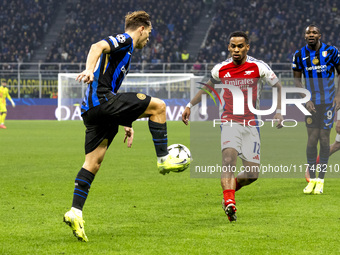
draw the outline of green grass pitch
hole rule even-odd
[[[339,212],[340,198],[340,187],[338,178],[326,178],[324,195],[319,196],[305,195],[301,192],[306,184],[302,173],[300,178],[263,178],[236,193],[238,221],[234,224],[230,224],[221,208],[222,192],[219,178],[191,178],[189,170],[179,174],[171,173],[165,177],[157,173],[155,153],[146,122],[134,122],[135,136],[131,150],[123,142],[122,128],[107,153],[101,168],[93,183],[89,196],[84,208],[85,227],[89,243],[79,243],[70,230],[62,221],[63,215],[71,206],[75,177],[83,162],[84,127],[80,121],[6,121],[7,129],[0,132],[0,254],[319,254],[340,254],[339,236],[340,218]],[[261,152],[261,162],[276,164],[289,160],[303,164],[305,160],[306,131],[303,123],[296,128],[280,130],[264,127],[261,132],[262,145]],[[168,122],[169,144],[177,143],[190,144],[189,133],[190,129],[179,122]],[[338,163],[339,153],[330,158],[330,164]],[[332,142],[335,135],[333,129],[331,137]]]

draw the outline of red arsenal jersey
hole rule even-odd
[[[223,96],[222,103],[221,119],[229,121],[244,123],[247,125],[249,120],[254,120],[258,119],[257,116],[250,111],[248,105],[248,94],[251,88],[252,92],[249,96],[252,104],[255,109],[259,109],[259,101],[261,90],[261,79],[264,79],[270,86],[274,86],[279,80],[275,74],[268,65],[261,61],[249,56],[247,56],[246,62],[241,65],[235,65],[230,58],[218,64],[212,69],[211,74],[215,84],[220,82],[223,86],[228,85],[235,86],[235,89],[231,87],[230,90],[225,88],[222,89]],[[244,114],[240,114],[238,110],[241,109],[233,109],[233,100],[242,100],[243,98]],[[251,122],[251,126],[256,123]],[[238,97],[237,93],[241,93]]]

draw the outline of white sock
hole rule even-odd
[[[165,155],[167,156],[157,157],[157,161],[158,163],[162,163],[168,158],[169,154]]]
[[[72,211],[79,217],[82,217],[82,210],[72,207],[71,206]]]

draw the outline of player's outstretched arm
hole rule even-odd
[[[124,127],[125,133],[124,143],[125,143],[127,139],[127,147],[130,148],[131,148],[134,136],[134,131],[132,127]]]
[[[109,53],[110,51],[110,45],[104,40],[103,40],[93,44],[92,44],[89,52],[87,58],[86,65],[86,69],[81,73],[77,76],[76,80],[80,82],[82,79],[85,83],[89,84],[93,82],[94,76],[94,71],[99,58],[100,57],[102,53]]]
[[[302,76],[302,72],[300,71],[295,71],[294,69],[293,73],[294,77],[294,82],[296,87],[300,88],[304,88],[304,87],[301,81]],[[314,104],[311,100],[306,103],[306,107],[309,112],[316,112]],[[300,97],[303,98],[306,96],[304,94],[300,94]]]
[[[197,94],[194,97],[187,105],[182,115],[182,120],[185,125],[188,125],[189,118],[191,113],[191,107],[197,104],[201,101],[201,98],[202,94],[208,94],[203,90],[199,90]],[[214,84],[210,79],[206,84],[211,87],[214,88]],[[211,90],[209,87],[205,86],[203,88],[208,91],[212,91]]]
[[[10,95],[7,89],[7,96],[6,97],[8,98],[11,103],[13,108],[15,107],[15,104]]]

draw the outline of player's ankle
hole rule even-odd
[[[168,159],[169,154],[167,154],[167,155],[159,157],[157,157],[157,162],[160,163],[164,163],[162,162],[166,161],[167,157]]]
[[[75,216],[82,217],[82,210],[79,209],[74,207],[71,207],[71,210],[77,215]]]
[[[227,205],[231,203],[235,204],[235,190],[231,189],[227,189],[223,191],[223,194],[225,205]]]

